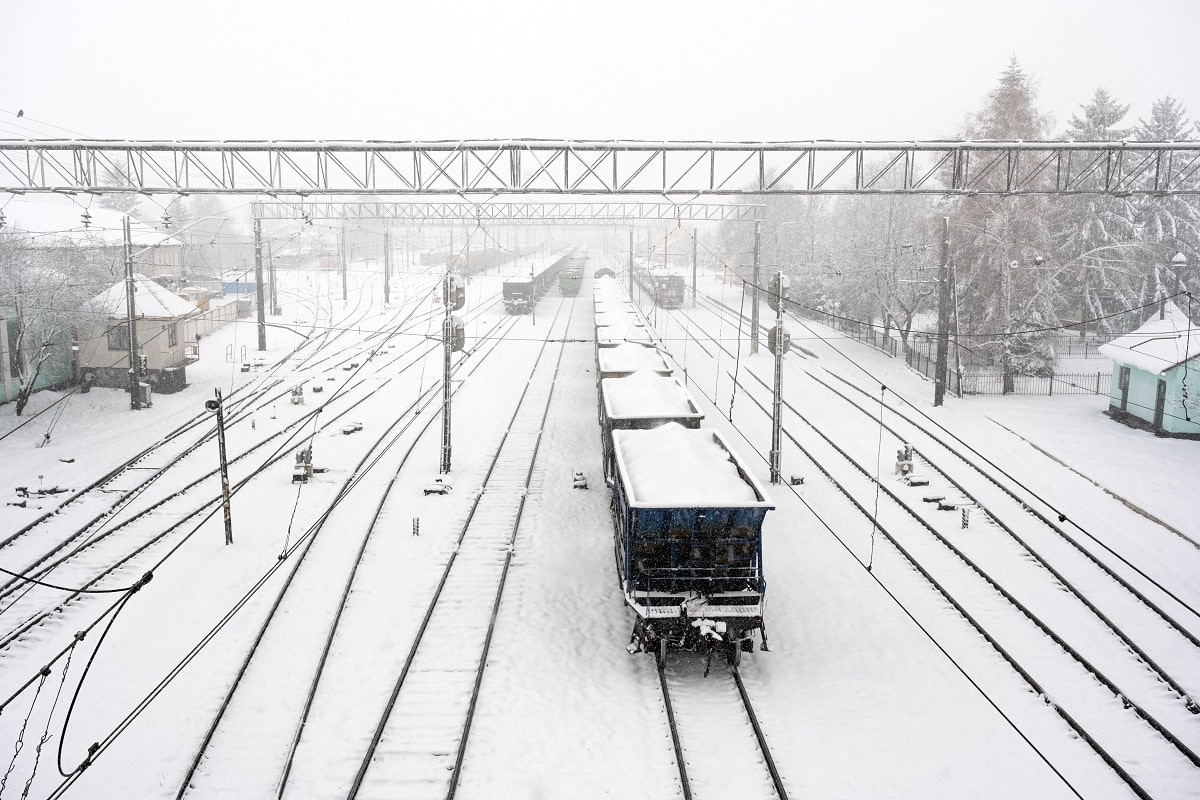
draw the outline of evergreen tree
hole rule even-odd
[[[974,360],[1001,366],[1007,392],[1011,392],[1015,373],[1041,374],[1053,369],[1054,353],[1050,331],[1057,323],[1055,307],[1059,299],[1061,267],[1046,266],[1045,255],[1054,251],[1058,216],[1053,199],[1039,196],[978,196],[956,199],[952,217],[952,257],[956,265],[960,328]],[[1014,57],[1001,75],[998,86],[989,93],[984,107],[971,118],[962,138],[969,139],[1041,140],[1047,138],[1050,121],[1037,108],[1035,86]]]
[[[1186,109],[1179,101],[1170,96],[1166,96],[1153,103],[1149,122],[1140,118],[1136,131],[1136,137],[1143,141],[1178,141],[1187,139],[1189,126]]]
[[[1097,88],[1090,103],[1082,106],[1083,116],[1073,115],[1068,125],[1067,138],[1078,141],[1118,141],[1128,137],[1134,129],[1117,127],[1130,108],[1128,104],[1119,104],[1104,88]]]

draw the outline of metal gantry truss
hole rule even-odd
[[[1087,142],[953,141],[873,142],[677,142],[506,140],[424,142],[350,141],[179,141],[0,140],[0,192],[139,192],[149,194],[397,195],[538,194],[613,195],[877,194],[996,195],[1028,194],[1200,195],[1200,142]]]
[[[719,204],[652,202],[486,202],[482,203],[450,202],[307,201],[252,202],[252,214],[255,219],[328,220],[433,225],[493,224],[510,225],[552,224],[590,225],[637,224],[659,221],[695,222],[702,221],[761,221],[765,215],[765,205],[742,203]]]

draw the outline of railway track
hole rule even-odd
[[[514,550],[564,347],[559,344],[556,358],[548,358],[544,343],[533,371],[468,515],[404,664],[398,676],[347,797],[455,797],[494,628]],[[464,653],[480,653],[473,668],[463,666]]]
[[[373,738],[382,749],[394,743],[394,735],[387,732],[388,714],[380,718],[375,737],[371,733],[368,709],[393,693],[396,707],[391,716],[393,729],[412,711],[411,704],[422,696],[429,664],[442,664],[448,679],[463,681],[463,648],[446,641],[468,635],[460,626],[465,603],[473,602],[475,614],[490,612],[492,621],[502,588],[485,576],[501,562],[501,574],[505,573],[525,496],[524,485],[536,453],[537,440],[552,390],[555,362],[543,357],[525,391],[470,517],[460,535],[461,541],[450,549],[440,589],[435,591],[425,622],[417,631],[407,662],[416,666],[403,669],[398,682],[391,656],[379,659],[375,653],[350,661],[345,652],[371,650],[367,607],[353,607],[354,596],[374,596],[395,587],[394,569],[383,569],[379,550],[395,545],[395,531],[386,536],[374,534],[391,484],[380,488],[383,477],[395,476],[409,456],[387,458],[376,470],[375,491],[381,498],[352,565],[344,554],[334,561],[319,540],[304,558],[316,575],[327,571],[347,575],[339,602],[323,601],[336,611],[314,613],[314,594],[300,589],[302,575],[290,593],[305,597],[307,632],[294,630],[294,635],[310,644],[286,646],[293,664],[316,664],[313,670],[294,669],[301,676],[312,676],[306,687],[263,671],[254,662],[272,663],[269,653],[249,654],[239,680],[244,698],[228,700],[228,720],[217,720],[178,796],[204,796],[216,769],[226,787],[240,770],[232,766],[243,753],[243,736],[291,742],[286,754],[271,756],[268,771],[279,776],[271,788],[258,783],[241,787],[252,795],[315,796],[345,795],[361,758],[364,765],[358,788],[368,797],[389,763],[385,750],[363,756]],[[252,688],[264,679],[274,684],[267,694],[283,694],[304,706],[278,715],[296,722],[291,732],[267,730],[244,717],[246,700],[259,694]],[[287,615],[272,614],[260,636],[264,648],[276,649],[289,638]],[[345,697],[361,698],[361,712],[350,720],[340,711]],[[310,655],[313,629],[328,630],[323,653]],[[479,659],[474,688],[477,692],[487,652]],[[462,705],[461,693],[452,693],[444,701]],[[482,356],[470,358],[473,372],[484,362]],[[410,615],[406,614],[397,628],[402,636]],[[321,593],[327,595],[332,584],[323,578]],[[438,746],[430,744],[429,757],[437,759]],[[468,715],[462,738],[463,749],[470,723]],[[447,771],[441,768],[434,776],[443,781]],[[331,619],[327,627],[319,620]]]
[[[320,538],[320,533],[349,494],[367,478],[374,480],[388,476],[388,464],[381,465],[382,457],[393,455],[398,442],[405,435],[417,436],[419,409],[410,408],[395,414],[393,423],[375,442],[342,484],[329,506],[322,511],[317,510],[317,521],[291,544],[271,569],[262,575],[216,625],[148,695],[127,720],[99,741],[89,757],[89,761],[103,754],[120,736],[131,721],[144,711],[213,640],[231,621],[245,614],[247,608],[268,584],[279,588],[273,606],[234,680],[234,684],[205,740],[213,739],[218,724],[231,704],[236,690],[244,681],[271,624],[281,606],[295,577],[302,566],[309,565],[312,570],[319,571],[324,567],[309,554]],[[459,362],[458,367],[474,369],[497,344],[496,330],[476,345],[478,356]],[[431,411],[422,417],[425,428],[436,418],[435,387],[431,387],[413,405],[421,404]],[[181,797],[196,781],[202,785],[206,776],[195,771],[207,747],[201,747],[187,779],[179,791]],[[51,796],[59,796],[84,773],[82,768],[76,768]],[[290,667],[280,672],[272,672],[269,664],[267,681],[277,682],[281,675],[293,677],[304,673]],[[245,730],[255,738],[264,721],[261,717],[253,715]],[[301,640],[314,641],[311,627],[305,626]],[[245,796],[260,796],[262,792],[256,790]],[[321,579],[321,585],[328,586],[328,580]],[[303,621],[303,615],[293,618]]]
[[[1064,638],[951,543],[947,534],[873,476],[877,469],[865,467],[793,407],[785,404],[792,416],[803,421],[811,432],[800,438],[785,426],[784,435],[823,473],[827,480],[889,539],[903,557],[927,579],[1024,678],[1042,696],[1054,698],[1051,706],[1139,796],[1152,796],[1156,777],[1139,766],[1151,751],[1165,764],[1178,764],[1165,772],[1178,776],[1200,767],[1195,747],[1196,733],[1187,695],[1171,690],[1175,703],[1163,703],[1156,681],[1172,684],[1164,673],[1147,675],[1148,665],[1122,648],[1128,637],[1104,633],[1117,647],[1109,647],[1103,656],[1104,671],[1074,648]],[[769,419],[771,403],[755,396],[770,392],[767,383],[756,375],[757,389],[729,374],[743,394]],[[869,510],[872,496],[878,489],[892,502],[876,513]],[[1059,614],[1053,624],[1072,632],[1080,617]],[[858,476],[851,478],[829,465],[841,460],[849,462]],[[1099,713],[1111,709],[1114,700],[1122,707],[1113,714]],[[1021,633],[1032,624],[1037,634]],[[1119,677],[1116,681],[1106,674],[1111,668]],[[1077,674],[1078,678],[1063,680],[1066,674]],[[1130,697],[1142,698],[1145,708]],[[840,417],[835,428],[844,427]]]
[[[64,596],[53,588],[32,583],[26,578],[91,591],[113,573],[128,566],[130,561],[176,532],[181,525],[211,511],[218,499],[216,492],[206,493],[207,500],[185,512],[168,511],[174,502],[216,476],[218,469],[204,467],[197,477],[194,468],[178,478],[158,496],[146,496],[145,491],[168,472],[180,470],[182,459],[212,441],[213,431],[210,427],[199,440],[190,442],[184,451],[164,459],[168,462],[111,502],[103,495],[112,485],[98,482],[91,495],[107,505],[78,528],[46,548],[44,535],[31,544],[39,548],[26,557],[21,578],[14,577],[0,585],[0,614],[25,621],[10,624],[8,632],[0,636],[0,651],[6,649],[82,594],[74,591]],[[287,457],[288,444],[312,421],[316,433],[331,428],[362,401],[352,402],[334,414],[329,403],[353,399],[355,387],[364,386],[362,378],[354,384],[348,384],[316,410],[304,414],[275,433],[253,442],[249,448],[230,458],[231,467],[250,459],[256,452],[274,442],[278,445],[263,463],[249,466],[247,477],[237,487]],[[389,353],[374,365],[390,379],[420,365],[430,346],[418,342],[396,354]],[[257,409],[261,410],[289,392],[284,390],[275,395],[260,396],[255,406],[233,410],[230,425],[243,422]],[[111,473],[114,480],[132,470],[126,469]],[[74,564],[81,564],[64,577],[60,573]],[[137,509],[129,504],[132,497],[141,499]],[[200,418],[211,427],[211,414]],[[396,326],[397,331],[411,320],[405,320]],[[323,410],[322,424],[315,421]]]
[[[728,676],[728,684],[721,677],[708,677],[708,665],[694,659],[676,657],[657,671],[685,800],[712,798],[773,798],[787,800],[788,795],[737,667],[730,665],[716,671]]]

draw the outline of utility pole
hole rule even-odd
[[[390,282],[391,262],[390,231],[385,230],[384,235],[383,269],[384,275],[384,305],[387,306],[390,302]]]
[[[256,283],[257,324],[258,340],[258,350],[263,351],[267,350],[263,285],[261,226],[261,219],[254,218],[254,248]]]
[[[631,301],[637,302],[634,296],[633,259],[634,245],[634,232],[631,226],[629,233],[629,252],[628,269],[629,293]]]
[[[941,251],[939,271],[938,345],[935,369],[934,390],[934,406],[942,406],[945,395],[945,388],[948,366],[948,358],[950,302],[949,237],[949,217],[943,217]]]
[[[230,488],[226,450],[225,429],[222,395],[220,389],[216,387],[214,400],[206,401],[205,406],[207,410],[215,412],[217,416],[217,432],[222,490],[222,497],[225,533],[225,544],[233,544],[230,497]]]
[[[272,315],[279,316],[283,313],[279,304],[276,277],[276,269],[273,254],[273,246],[268,243],[268,260],[269,274],[268,281],[270,289],[270,294]]]
[[[123,222],[123,233],[126,279],[127,317],[129,352],[130,404],[132,410],[141,410],[141,395],[140,391],[141,373],[136,330],[135,289],[130,222],[130,218],[125,216]]]
[[[769,459],[770,463],[770,483],[775,484],[781,483],[781,446],[783,357],[789,345],[789,340],[784,327],[784,306],[788,293],[787,278],[779,270],[768,293],[769,302],[776,309],[776,323],[769,338],[775,361],[774,366],[774,386],[772,420],[772,441]]]
[[[343,295],[343,301],[348,300],[347,272],[348,274],[348,260],[346,239],[344,225],[339,238],[339,246],[341,258],[341,272]]]
[[[698,244],[695,229],[693,226],[692,236],[693,240],[692,257],[692,307],[696,307],[697,297],[697,250]]]
[[[754,234],[753,267],[751,293],[751,315],[750,354],[757,354],[759,347],[759,322],[760,316],[758,287],[760,283],[760,241],[761,225],[760,221],[755,221]]]

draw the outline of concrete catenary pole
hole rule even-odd
[[[267,350],[265,317],[265,302],[263,288],[264,279],[262,253],[261,220],[255,217],[254,222],[254,247],[257,315],[258,350],[263,351]]]
[[[385,229],[384,236],[383,271],[384,275],[384,306],[390,304],[390,284],[391,262],[390,232]]]
[[[943,225],[939,274],[938,346],[935,369],[934,392],[934,406],[943,405],[948,367],[948,358],[950,307],[949,231],[949,217],[943,217]]]
[[[127,321],[129,350],[128,355],[129,360],[130,404],[132,410],[141,410],[141,373],[137,339],[135,294],[136,294],[133,264],[130,218],[125,216],[123,222],[123,231],[127,304]]]
[[[776,312],[774,359],[774,382],[772,424],[772,441],[770,455],[770,483],[775,484],[781,483],[781,446],[783,360],[786,340],[784,328],[785,276],[781,270],[776,277]]]
[[[760,243],[761,225],[760,221],[755,221],[754,236],[753,261],[752,284],[750,288],[751,294],[751,315],[750,354],[757,354],[759,349],[759,324],[760,316],[758,287],[760,283]]]

